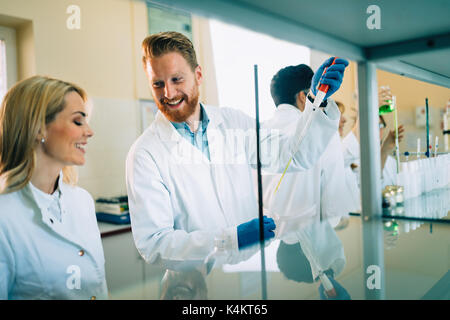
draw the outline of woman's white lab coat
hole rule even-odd
[[[361,189],[360,154],[360,144],[353,132],[351,130],[342,141],[346,178],[346,182],[351,195],[353,196],[354,210],[351,212],[361,212]],[[385,165],[381,173],[381,182],[382,188],[388,185],[396,184],[397,177],[396,168],[396,159],[388,154]],[[351,168],[351,163],[356,165],[354,169]]]
[[[61,174],[59,180],[61,216],[61,222],[49,213],[49,209],[39,203],[30,183],[22,189],[12,193],[0,195],[0,299],[104,299],[108,298],[104,264],[105,263],[100,235],[96,219],[93,199],[86,191],[78,187],[73,187],[63,183]]]
[[[343,153],[344,157],[345,179],[349,196],[351,197],[353,205],[351,212],[361,212],[360,170],[360,147],[359,142],[356,137],[351,130],[342,140]],[[350,167],[354,163],[355,168]]]
[[[224,246],[238,256],[237,234],[236,227],[240,224],[258,217],[257,202],[255,197],[251,171],[252,166],[256,165],[255,120],[241,112],[234,109],[203,106],[210,120],[207,130],[207,135],[211,160],[207,159],[200,150],[193,146],[177,132],[171,123],[159,112],[151,126],[141,135],[131,148],[127,158],[126,173],[132,229],[136,247],[148,263],[162,263],[169,268],[171,263],[189,260],[202,260],[213,250],[215,237],[223,240]],[[328,108],[327,115],[318,110],[311,114],[311,120],[304,132],[305,123],[300,124],[294,136],[286,136],[277,130],[261,129],[261,162],[266,169],[281,172],[291,156],[295,155],[290,170],[304,170],[310,168],[318,159],[333,135],[337,130],[340,113],[335,105]],[[231,254],[229,264],[236,257]]]

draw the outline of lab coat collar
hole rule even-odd
[[[44,192],[36,187],[30,182],[29,185],[30,189],[32,193],[36,203],[41,210],[41,211],[45,208],[49,208],[56,199],[56,197],[60,199],[61,195],[59,188],[56,189],[54,194],[48,194]]]
[[[208,159],[202,152],[183,137],[181,135],[167,118],[159,111],[158,112],[155,118],[153,130],[158,135],[161,140],[170,151],[176,162],[187,164],[210,164],[213,159]],[[216,129],[223,121],[219,108],[204,106],[204,111],[209,119],[209,123],[207,129],[207,134]],[[209,145],[211,155],[214,146]]]
[[[293,105],[289,104],[282,104],[278,105],[277,110],[279,112],[288,112],[286,111],[302,114],[308,113],[312,111],[312,105],[309,100],[305,103],[305,107],[303,111],[300,110],[300,109]]]
[[[209,122],[210,121],[206,112],[203,105],[201,103],[200,106],[200,110],[201,108],[200,115],[200,124],[197,130],[202,130],[200,131],[205,132],[208,126]],[[186,122],[179,123],[175,122],[171,122],[174,127],[178,130],[182,129],[187,130],[190,134],[194,134]]]
[[[42,210],[47,208],[49,204],[52,200],[45,197],[39,194],[40,192],[44,193],[32,184],[30,180],[27,186],[28,189],[31,193],[38,207]],[[65,194],[66,190],[66,186],[64,186],[63,181],[63,173],[61,170],[58,179],[58,185],[56,190],[54,191],[60,193],[60,198],[62,198],[64,192]]]
[[[171,141],[177,143],[184,139],[177,131],[170,121],[159,111],[158,111],[155,118],[155,125],[160,137],[162,141],[166,142]],[[220,109],[201,104],[203,107],[204,111],[207,115],[208,120],[209,118],[208,130],[211,128],[216,128],[220,126],[223,122],[223,118],[220,112]]]
[[[207,114],[209,119],[210,119],[210,123],[209,123],[212,127],[217,128],[222,125],[222,124],[224,121],[221,111],[219,107],[210,107],[207,105],[203,105],[204,107],[204,109]]]
[[[301,112],[298,108],[293,105],[289,104],[280,104],[279,106],[278,104],[277,110],[283,111],[287,111],[290,110],[288,111],[294,110],[298,112]]]
[[[38,198],[33,189],[30,182],[23,189],[25,196],[31,198],[32,200],[39,210],[41,214],[41,219],[43,223],[56,233],[64,237],[64,238],[81,247],[88,248],[88,247],[81,238],[75,236],[69,232],[68,228],[64,223],[64,217],[62,222],[55,221],[53,217],[48,210],[48,209],[43,202],[37,200]],[[71,187],[63,182],[63,174],[61,170],[58,180],[58,187],[61,192],[59,202],[60,200],[60,207],[62,216],[70,214],[66,207],[65,202],[65,197],[69,196],[68,189]]]
[[[61,194],[61,196],[62,198],[64,194],[68,192],[68,189],[72,187],[71,186],[63,182],[63,177],[64,179],[63,172],[64,171],[61,171],[58,179],[58,189],[59,187]]]

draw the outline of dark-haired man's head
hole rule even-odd
[[[295,66],[289,66],[282,69],[277,72],[272,79],[270,88],[271,94],[275,104],[277,107],[281,104],[287,104],[294,105],[303,112],[306,101],[306,97],[311,85],[311,81],[314,73],[310,67],[304,64],[302,64]]]

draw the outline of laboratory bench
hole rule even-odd
[[[110,295],[112,299],[155,299],[154,290],[148,289],[152,284],[152,279],[158,279],[157,282],[159,282],[164,271],[146,263],[140,255],[135,246],[131,230],[131,224],[114,224],[103,222],[98,222],[105,258],[105,266],[106,278]]]
[[[403,208],[395,208],[383,210],[383,217],[401,219],[446,223],[450,223],[450,188],[448,185],[447,187],[430,191],[419,196],[407,199],[404,202]]]
[[[104,222],[98,222],[98,225],[100,233],[102,238],[104,238],[123,233],[130,232],[131,232],[131,225],[129,224],[115,224]]]
[[[265,248],[265,274],[266,284],[265,295],[267,299],[284,300],[320,299],[318,281],[313,281],[311,256],[316,256],[315,265],[333,266],[327,271],[336,270],[334,278],[340,288],[344,289],[351,299],[367,299],[367,290],[382,290],[381,298],[390,300],[405,299],[450,299],[450,224],[386,217],[374,222],[380,232],[374,242],[382,242],[384,254],[378,263],[370,268],[364,268],[363,222],[360,216],[349,216],[337,227],[321,226],[309,230],[309,235],[315,242],[313,251],[299,250],[279,240],[273,240]],[[201,268],[182,271],[167,271],[159,267],[147,264],[137,252],[129,225],[121,226],[99,223],[105,253],[107,282],[112,299],[149,299],[153,300],[177,298],[189,299],[236,300],[262,300],[262,287],[261,258],[258,249],[253,255],[238,263],[217,265],[208,272]]]
[[[358,212],[351,213],[338,224],[332,227],[326,222],[309,229],[307,233],[313,244],[311,248],[304,250],[304,238],[297,247],[275,239],[265,247],[265,277],[262,277],[261,255],[258,249],[237,264],[216,265],[211,270],[205,271],[203,264],[194,268],[185,268],[183,272],[165,269],[146,263],[136,249],[130,224],[114,224],[103,222],[98,223],[104,249],[106,277],[111,299],[149,299],[154,300],[175,298],[228,300],[251,299],[259,300],[263,298],[280,300],[320,299],[318,279],[313,280],[313,273],[317,276],[317,265],[325,264],[322,271],[333,271],[334,281],[353,299],[450,299],[450,185],[403,200],[402,205],[394,205],[384,208],[381,218],[368,221]],[[365,262],[366,256],[378,251],[383,253],[369,263]],[[368,289],[368,282],[373,281],[374,289]],[[370,295],[379,289],[381,294]],[[380,279],[373,279],[378,271]],[[265,278],[264,293],[261,286]]]
[[[382,215],[383,218],[388,219],[407,220],[412,221],[436,223],[450,223],[450,186],[434,190],[424,193],[419,196],[410,198],[404,200],[403,205],[383,208]],[[361,212],[353,212],[349,215],[356,216],[360,216]]]

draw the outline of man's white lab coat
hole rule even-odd
[[[240,224],[258,217],[257,202],[255,196],[251,170],[256,164],[255,120],[236,109],[203,106],[210,120],[207,130],[210,157],[210,161],[195,147],[180,135],[162,113],[158,112],[154,121],[131,147],[127,159],[126,169],[128,194],[133,235],[137,249],[148,263],[161,263],[170,268],[170,262],[201,261],[214,249],[214,239],[221,239],[232,254],[227,262],[232,263],[234,254],[238,255],[237,232],[236,227]],[[340,114],[336,106],[332,105],[327,108],[327,115],[319,109],[311,113],[310,121],[306,123],[306,117],[299,122],[298,129],[293,136],[287,136],[278,130],[261,129],[261,163],[266,170],[281,172],[289,158],[294,155],[291,170],[304,170],[313,166],[323,153],[331,138],[337,131]]]

